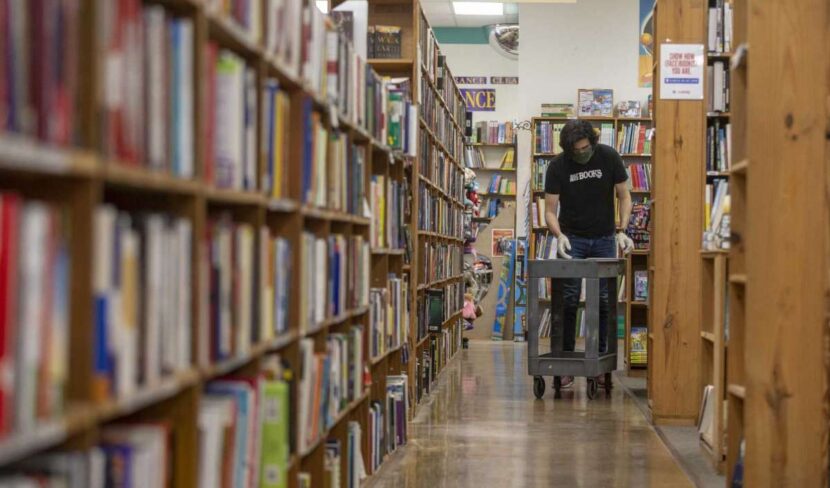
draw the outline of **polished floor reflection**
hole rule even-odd
[[[603,394],[593,401],[586,399],[584,379],[578,379],[574,389],[563,392],[563,398],[554,400],[550,380],[544,399],[536,401],[532,392],[532,380],[526,373],[526,344],[475,342],[452,363],[439,381],[439,387],[419,412],[411,427],[409,444],[390,459],[368,485],[373,488],[451,487],[688,487],[692,485],[634,403],[617,387],[608,398]]]

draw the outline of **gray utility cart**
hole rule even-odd
[[[530,260],[528,264],[528,373],[534,377],[534,395],[541,399],[545,390],[544,376],[554,376],[555,395],[559,396],[562,376],[587,376],[587,394],[590,399],[595,398],[598,388],[597,376],[605,374],[605,388],[608,393],[612,387],[611,372],[617,368],[617,278],[625,272],[625,261],[621,259],[605,259],[596,258],[583,260],[554,259],[550,260]],[[563,352],[563,320],[564,300],[561,292],[564,278],[585,278],[585,352]],[[539,354],[539,330],[543,313],[543,304],[547,305],[547,301],[539,299],[540,280],[552,279],[550,307],[550,326],[551,353]],[[609,311],[607,334],[607,353],[599,355],[599,308],[600,280],[604,278],[608,279]]]

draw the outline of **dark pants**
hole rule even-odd
[[[564,303],[563,324],[563,351],[574,351],[576,332],[576,320],[581,290],[582,279],[572,278],[562,280],[563,299]],[[616,258],[616,241],[613,235],[600,238],[592,239],[568,235],[572,249],[569,253],[573,259],[600,258]],[[599,348],[600,353],[607,351],[607,338],[609,311],[609,279],[600,279]]]

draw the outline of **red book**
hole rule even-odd
[[[16,279],[18,271],[18,235],[21,200],[17,194],[6,193],[0,195],[0,434],[8,433],[11,429],[14,406],[14,388],[17,321],[17,284]]]
[[[640,129],[639,131],[637,143],[636,153],[642,154],[644,149],[645,137],[646,128],[644,124],[640,125]]]

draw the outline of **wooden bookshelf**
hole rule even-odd
[[[403,331],[401,343],[388,348],[381,357],[372,357],[365,348],[363,362],[369,367],[371,380],[357,397],[342,407],[331,424],[306,449],[290,446],[287,485],[295,487],[298,472],[310,472],[314,486],[322,486],[324,445],[327,439],[347,440],[347,420],[360,423],[365,443],[361,446],[368,471],[369,403],[386,398],[386,376],[405,373],[411,378],[410,395],[414,401],[415,363],[429,346],[429,334],[416,342],[419,264],[418,253],[422,239],[460,248],[463,243],[459,232],[418,236],[418,187],[426,184],[452,207],[459,208],[464,196],[419,176],[418,160],[389,149],[376,135],[345,114],[267,51],[263,40],[253,38],[235,22],[197,0],[143,2],[162,7],[167,15],[193,21],[193,176],[185,178],[173,175],[169,169],[150,170],[147,161],[121,161],[102,152],[99,114],[105,106],[99,77],[106,64],[95,55],[76,59],[79,79],[76,114],[77,134],[70,145],[47,144],[31,136],[5,132],[0,137],[0,190],[20,194],[26,201],[41,200],[62,209],[68,220],[66,235],[71,285],[68,292],[67,363],[62,412],[38,419],[33,427],[0,436],[0,466],[11,471],[15,462],[46,451],[91,448],[100,442],[103,427],[120,422],[163,422],[170,426],[170,487],[198,486],[199,414],[207,383],[224,377],[259,375],[268,359],[277,353],[293,371],[290,430],[296,430],[298,381],[302,376],[300,344],[312,339],[316,352],[325,352],[327,339],[361,325],[364,343],[370,336],[370,308],[362,303],[310,325],[300,306],[309,277],[303,275],[304,252],[302,238],[304,231],[323,239],[336,235],[370,239],[371,219],[360,209],[354,213],[308,204],[302,194],[303,108],[307,103],[328,131],[348,135],[350,145],[365,149],[365,187],[373,175],[384,175],[389,181],[408,182],[412,197],[411,220],[402,223],[413,235],[412,261],[406,262],[404,248],[376,248],[369,253],[371,287],[389,287],[391,274],[409,279],[407,311],[410,330]],[[96,338],[93,275],[99,253],[95,224],[96,210],[105,203],[132,214],[155,212],[184,219],[191,225],[189,313],[192,346],[188,363],[127,395],[96,396],[92,349]],[[285,332],[254,340],[246,350],[212,360],[211,345],[201,339],[210,335],[210,294],[201,272],[211,253],[205,240],[211,221],[225,217],[234,224],[247,224],[254,228],[251,269],[268,269],[258,251],[263,236],[284,238],[291,248]],[[253,186],[247,189],[218,188],[207,180],[206,117],[210,110],[202,77],[208,64],[206,54],[208,43],[238,55],[254,75]],[[267,166],[262,115],[266,109],[263,93],[265,78],[277,78],[291,108],[285,129],[286,163],[283,194],[275,198],[263,188]],[[419,65],[415,60],[419,26],[424,20],[417,2],[409,2],[404,29],[404,60],[369,60],[379,74],[405,74],[417,80]],[[84,2],[77,29],[82,34],[76,55],[100,52],[94,23],[102,3]],[[458,144],[424,122],[429,136],[460,172]],[[460,344],[460,314],[452,313],[444,326],[451,334],[438,334],[454,354]],[[441,95],[441,105],[457,128],[462,126],[452,108],[464,102],[447,70],[453,89],[449,98]],[[449,278],[430,282],[434,287],[461,282],[460,268]],[[260,331],[261,310],[252,306],[251,328]],[[389,14],[370,13],[371,23],[390,23]],[[255,271],[250,292],[261,298],[260,277]],[[403,361],[405,349],[412,357],[409,363]]]
[[[731,72],[733,143],[733,160],[746,163],[730,178],[732,239],[730,253],[728,379],[727,483],[731,479],[744,441],[743,486],[823,486],[828,484],[828,324],[827,303],[829,253],[827,192],[830,149],[827,139],[830,106],[814,100],[827,100],[830,51],[827,34],[830,11],[826,2],[813,0],[791,5],[735,0],[735,51],[743,51],[740,63],[736,54]],[[791,163],[785,168],[774,163],[785,157]],[[786,251],[786,258],[769,259]],[[781,94],[770,99],[763,94]],[[812,39],[803,44],[798,39]]]

